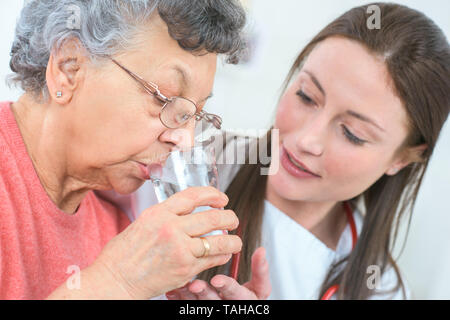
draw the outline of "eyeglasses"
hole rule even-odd
[[[196,103],[189,99],[177,96],[171,97],[167,97],[161,93],[157,85],[151,82],[147,82],[141,77],[126,68],[114,59],[111,59],[112,61],[131,76],[136,81],[141,85],[146,92],[153,96],[163,104],[159,117],[161,122],[165,127],[174,129],[182,126],[195,116],[195,121],[205,120],[213,125],[218,129],[221,129],[222,120],[220,116],[202,111],[197,112],[198,108]]]

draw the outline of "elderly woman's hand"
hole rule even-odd
[[[252,258],[252,275],[251,280],[242,285],[232,278],[224,275],[216,275],[211,280],[211,285],[204,281],[197,279],[181,288],[167,293],[166,295],[169,300],[217,300],[221,299],[230,300],[246,300],[267,299],[271,291],[271,287],[269,275],[269,268],[267,260],[265,258],[265,249],[261,247],[254,251]]]
[[[193,187],[177,193],[165,201],[146,210],[125,230],[109,242],[91,267],[89,273],[93,273],[106,280],[107,285],[110,289],[116,291],[113,297],[126,297],[134,299],[146,299],[160,295],[170,290],[183,286],[197,274],[204,270],[215,266],[224,264],[230,259],[232,254],[241,250],[242,243],[239,237],[235,235],[224,235],[207,237],[210,247],[209,256],[203,257],[205,249],[203,242],[198,236],[205,234],[214,230],[234,230],[238,225],[238,220],[234,212],[230,210],[213,209],[200,213],[190,214],[197,206],[209,206],[215,208],[222,208],[229,202],[225,194],[212,187]],[[90,276],[89,281],[95,283],[96,276]]]

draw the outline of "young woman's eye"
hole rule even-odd
[[[346,127],[347,126],[342,125],[344,135],[345,135],[348,140],[352,143],[356,145],[363,145],[366,141],[359,138],[352,134]]]
[[[300,89],[296,93],[301,99],[305,104],[310,105],[315,105],[315,102]]]

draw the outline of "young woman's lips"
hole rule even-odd
[[[320,176],[304,171],[291,161],[287,152],[283,146],[281,149],[281,164],[286,171],[293,176],[297,178],[320,178]]]

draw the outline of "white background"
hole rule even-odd
[[[352,0],[330,0],[310,1],[288,0],[246,0],[249,12],[250,29],[255,40],[256,50],[250,63],[238,66],[219,65],[213,97],[207,106],[208,111],[219,113],[223,116],[225,129],[262,129],[270,126],[280,92],[281,85],[293,61],[305,44],[321,29],[333,19],[353,7],[368,2]],[[413,292],[414,297],[420,299],[450,299],[450,248],[450,169],[450,125],[447,121],[437,145],[431,162],[422,185],[413,215],[409,236],[404,250],[399,260],[399,264]],[[0,0],[0,101],[17,99],[20,95],[20,90],[8,88],[4,82],[5,76],[11,72],[9,68],[9,53],[14,35],[14,27],[23,2]],[[409,1],[394,1],[422,11],[433,20],[445,33],[448,39],[450,32],[450,0],[411,0]],[[402,243],[403,236],[398,242]]]

